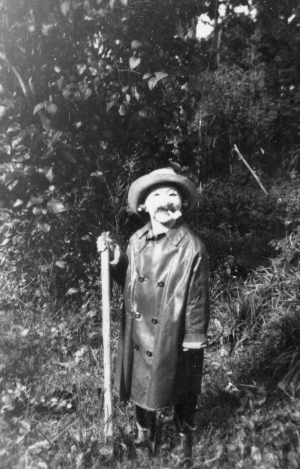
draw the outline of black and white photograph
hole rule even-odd
[[[300,0],[0,0],[0,469],[300,469]]]

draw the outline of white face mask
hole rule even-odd
[[[157,222],[166,227],[172,227],[178,217],[174,216],[175,212],[180,212],[182,205],[182,198],[176,187],[171,185],[167,185],[165,186],[160,186],[155,189],[149,193],[145,201],[145,211],[149,213],[152,222]]]

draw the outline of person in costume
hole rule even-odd
[[[149,444],[154,451],[156,444],[156,413],[173,407],[177,443],[173,453],[183,457],[192,457],[192,438],[197,399],[201,389],[203,362],[203,352],[207,342],[207,331],[209,320],[208,260],[204,245],[185,223],[183,215],[196,208],[197,202],[197,193],[195,185],[188,179],[175,173],[171,168],[163,168],[154,171],[134,181],[129,190],[128,201],[131,210],[141,216],[148,216],[149,222],[131,237],[125,255],[110,237],[105,242],[103,234],[97,240],[98,251],[102,252],[109,245],[112,277],[124,286],[124,307],[122,313],[114,384],[114,388],[122,400],[130,400],[136,405],[136,420],[137,430],[136,445]]]

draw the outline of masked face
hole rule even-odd
[[[155,189],[149,193],[145,201],[145,209],[149,214],[152,222],[154,218],[154,220],[159,223],[167,227],[172,227],[175,223],[174,217],[172,215],[175,211],[180,211],[182,207],[182,198],[179,192],[175,186],[169,185],[164,186],[159,186]]]

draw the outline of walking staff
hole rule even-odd
[[[110,345],[111,329],[110,306],[110,290],[109,257],[109,252],[107,248],[101,251],[101,274],[102,296],[102,325],[103,347],[104,377],[104,416],[105,420],[104,425],[104,434],[106,447],[109,453],[113,453],[113,430],[112,407],[111,373],[111,354]],[[103,236],[104,243],[106,243],[106,232]]]

